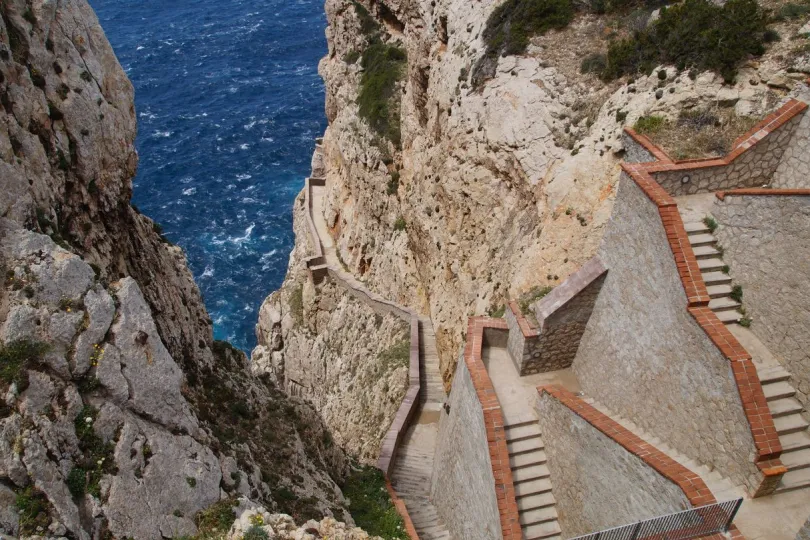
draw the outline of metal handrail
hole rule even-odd
[[[744,499],[740,498],[735,500],[712,504],[646,520],[576,537],[570,540],[688,540],[728,531]]]

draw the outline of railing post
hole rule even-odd
[[[638,522],[635,526],[631,535],[630,540],[636,540],[637,536],[642,524],[642,522]]]
[[[728,532],[737,513],[742,504],[743,500],[744,499],[740,498],[735,501],[734,506],[725,525],[724,532]]]

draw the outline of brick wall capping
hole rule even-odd
[[[781,189],[759,188],[745,188],[741,189],[719,191],[715,193],[716,197],[720,200],[724,200],[726,196],[810,196],[810,189]]]
[[[490,378],[481,356],[485,329],[506,330],[506,320],[479,316],[469,318],[463,358],[471,377],[472,383],[481,406],[487,433],[488,448],[493,477],[495,481],[494,489],[497,496],[497,502],[501,523],[503,540],[522,540],[523,536],[520,524],[511,467],[508,459],[500,459],[509,454],[504,426],[505,422],[499,402]]]
[[[537,337],[539,334],[538,329],[526,318],[517,302],[513,300],[508,302],[507,306],[514,315],[518,323],[521,332],[523,336],[528,338]]]

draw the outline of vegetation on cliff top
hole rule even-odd
[[[358,527],[363,529],[370,535],[380,536],[387,539],[396,539],[407,540],[408,536],[403,520],[397,511],[391,499],[386,486],[386,481],[382,471],[372,467],[364,466],[352,472],[342,487],[342,491],[349,501],[349,510]]]
[[[609,43],[607,55],[591,54],[582,65],[582,72],[596,72],[604,81],[640,72],[649,73],[656,65],[671,64],[683,69],[713,70],[729,81],[733,80],[740,63],[750,55],[761,55],[764,51],[764,44],[775,39],[774,32],[767,29],[768,13],[754,0],[730,0],[721,6],[707,0],[686,0],[671,7],[663,7],[657,20]],[[486,50],[474,69],[472,81],[476,87],[494,76],[499,56],[525,53],[532,36],[541,35],[549,30],[565,28],[574,19],[575,3],[571,0],[508,0],[492,12],[483,33]],[[628,11],[641,3],[629,0],[590,0],[584,9],[598,14]],[[646,1],[646,7],[651,9],[658,1]]]

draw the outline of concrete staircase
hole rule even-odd
[[[709,306],[752,356],[783,448],[782,461],[788,469],[775,493],[810,487],[810,425],[803,417],[804,409],[795,397],[796,391],[790,383],[790,375],[751,331],[738,324],[742,317],[741,304],[731,297],[732,284],[715,237],[704,222],[689,222],[684,225],[711,299]]]
[[[736,486],[728,479],[719,474],[716,470],[712,470],[705,466],[680,453],[660,439],[647,432],[642,428],[631,421],[617,414],[588,396],[582,396],[583,400],[631,432],[656,448],[674,460],[699,476],[710,490],[718,501],[723,501],[745,496],[745,489],[740,486]]]
[[[536,419],[526,419],[508,423],[505,427],[509,456],[523,536],[524,540],[548,539],[557,540],[561,539],[561,531],[557,519],[556,503],[553,496],[549,470],[546,465],[546,457],[544,446]]]

